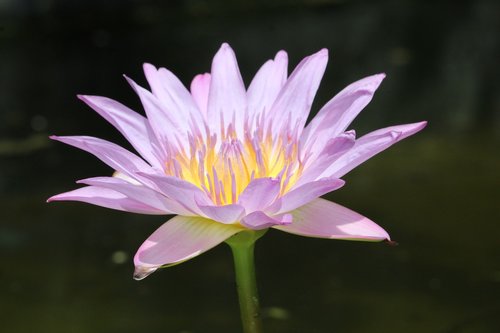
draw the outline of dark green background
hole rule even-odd
[[[379,222],[400,245],[395,248],[381,244],[309,239],[271,231],[258,243],[256,257],[261,299],[268,333],[293,332],[317,333],[356,332],[385,333],[491,333],[500,331],[500,179],[500,6],[498,1],[339,1],[317,0],[243,1],[122,1],[2,0],[0,8],[0,331],[21,333],[138,332],[187,333],[240,332],[240,324],[230,253],[225,244],[191,261],[156,273],[140,283],[132,279],[132,257],[140,243],[167,218],[159,216],[144,216],[117,212],[79,203],[45,204],[46,197],[74,188],[76,179],[111,174],[111,170],[88,154],[48,140],[47,135],[93,135],[126,144],[113,128],[74,97],[78,93],[109,96],[141,111],[138,99],[120,75],[125,73],[145,85],[141,64],[147,61],[173,70],[187,85],[195,74],[208,71],[213,54],[225,40],[234,48],[247,85],[260,65],[282,48],[289,52],[291,69],[304,57],[326,46],[330,51],[330,61],[315,101],[313,112],[351,81],[376,73],[387,72],[387,78],[371,103],[353,125],[359,134],[388,125],[428,120],[429,127],[346,175],[347,186],[326,196]]]

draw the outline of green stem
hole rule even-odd
[[[243,329],[243,333],[262,333],[262,327],[256,281],[254,262],[254,249],[255,241],[265,234],[268,229],[256,231],[246,230],[241,232],[225,241],[231,246],[234,260],[236,279]]]

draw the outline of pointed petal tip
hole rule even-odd
[[[148,276],[155,272],[158,268],[156,267],[150,267],[140,266],[136,266],[134,271],[133,278],[134,280],[139,281],[144,279]]]

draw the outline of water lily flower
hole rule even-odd
[[[386,231],[369,219],[349,209],[319,197],[343,186],[345,181],[339,179],[354,168],[395,143],[423,129],[427,122],[421,122],[383,128],[357,138],[354,130],[348,130],[351,122],[370,101],[385,75],[379,74],[367,77],[349,85],[323,106],[311,122],[306,124],[313,100],[327,65],[328,51],[324,49],[302,60],[291,74],[287,73],[288,61],[286,52],[281,51],[261,67],[247,88],[243,83],[234,52],[228,44],[223,44],[214,57],[210,73],[196,75],[188,90],[173,73],[166,69],[144,63],[144,70],[151,92],[125,77],[142,102],[146,117],[107,97],[80,95],[81,99],[115,127],[130,143],[138,154],[105,140],[88,136],[55,136],[51,138],[84,150],[94,155],[115,171],[113,176],[96,177],[77,181],[87,186],[51,197],[49,201],[79,201],[114,209],[143,214],[176,215],[157,229],[141,246],[134,258],[136,279],[142,279],[161,267],[176,264],[195,257],[245,230],[260,230],[271,228],[298,235],[322,238],[373,241],[389,240],[389,236]]]

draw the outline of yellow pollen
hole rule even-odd
[[[218,205],[225,205],[237,202],[239,196],[251,181],[252,179],[269,177],[280,179],[281,183],[281,195],[288,191],[296,182],[302,171],[302,165],[299,159],[298,142],[284,135],[273,140],[270,135],[260,138],[247,137],[243,142],[238,139],[233,131],[229,130],[220,145],[216,147],[215,141],[212,137],[205,141],[199,138],[191,140],[189,153],[181,150],[170,156],[165,163],[165,173],[185,180],[195,185],[201,189]]]

